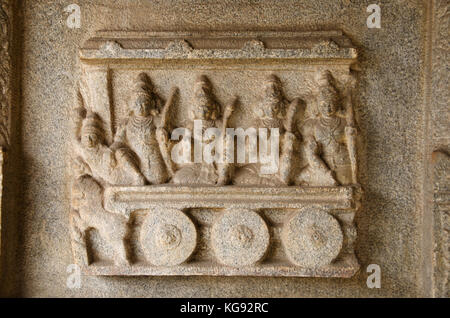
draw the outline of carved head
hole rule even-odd
[[[215,100],[212,90],[212,86],[206,75],[202,75],[195,81],[193,100],[191,115],[192,115],[193,119],[211,120],[215,120],[219,117],[220,109],[219,105]]]
[[[281,83],[278,77],[272,74],[265,80],[263,88],[263,93],[261,97],[261,101],[259,107],[256,111],[258,116],[262,118],[269,118],[278,119],[282,117],[283,107],[283,99]]]
[[[339,109],[340,105],[340,97],[339,92],[336,87],[334,78],[329,71],[325,71],[318,76],[317,82],[319,87],[318,100],[318,110],[321,116],[328,117],[334,116]]]
[[[94,113],[89,110],[86,117],[83,121],[81,131],[81,142],[84,147],[89,148],[96,148],[99,144],[103,143],[103,136],[104,136],[102,127],[98,116]]]
[[[146,73],[139,73],[133,92],[133,97],[130,106],[130,111],[136,116],[146,117],[150,115],[156,115],[158,111],[156,105],[156,99],[153,92],[153,86],[150,79]]]
[[[75,180],[72,189],[72,204],[73,208],[77,209],[85,208],[89,209],[98,206],[102,201],[102,188],[91,176],[85,175]]]

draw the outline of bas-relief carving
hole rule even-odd
[[[98,275],[248,275],[350,277],[357,271],[359,266],[353,251],[353,243],[356,237],[353,218],[359,207],[360,189],[357,182],[356,129],[351,98],[355,81],[349,67],[357,58],[352,48],[340,46],[323,34],[325,39],[303,37],[311,48],[278,48],[266,49],[262,41],[245,41],[241,49],[214,49],[194,48],[185,40],[173,40],[163,48],[128,48],[112,41],[82,50],[81,58],[84,75],[80,82],[77,106],[74,113],[73,159],[71,164],[73,177],[71,218],[73,248],[76,260],[90,273]],[[203,132],[210,128],[216,128],[222,133],[219,138],[226,148],[230,142],[225,133],[228,128],[237,128],[239,123],[245,123],[245,127],[279,129],[279,159],[277,172],[269,174],[261,173],[261,163],[198,162],[175,164],[170,156],[176,144],[169,138],[173,128],[184,127],[193,131],[195,121],[201,121]],[[119,96],[106,110],[94,104],[99,95]],[[195,135],[184,149],[194,156]],[[227,77],[241,75],[248,79],[232,83]],[[252,60],[253,56],[260,58],[265,67],[261,69]],[[240,63],[248,57],[249,62],[234,67],[233,58]],[[203,144],[218,142],[213,138],[203,138]],[[119,76],[125,85],[112,85]],[[105,75],[93,82],[92,73]],[[288,82],[292,76],[297,83],[301,85],[292,85]],[[110,86],[109,95],[99,91]],[[280,69],[295,75],[287,76]],[[153,39],[157,45],[159,40],[156,35]],[[250,148],[247,138],[245,148]]]
[[[126,244],[127,224],[127,219],[123,216],[106,211],[102,205],[102,199],[103,191],[102,186],[98,183],[91,176],[85,175],[75,180],[72,190],[72,204],[73,210],[71,213],[71,225],[75,248],[82,253],[84,262],[89,262],[87,253],[89,236],[89,231],[93,229],[97,230],[102,238],[108,242],[114,250],[114,254],[117,264],[128,264],[128,260]]]
[[[342,109],[342,95],[336,87],[335,81],[331,73],[325,72],[320,74],[318,79],[317,116],[306,120],[299,129],[302,131],[305,147],[304,149],[308,165],[296,178],[296,184],[331,186],[335,186],[341,184],[347,184],[356,183],[356,130],[354,126],[352,109],[352,105],[347,105],[348,110]]]
[[[222,115],[222,107],[217,100],[213,93],[213,88],[211,83],[206,76],[202,75],[196,79],[192,89],[194,93],[189,108],[190,108],[189,117],[184,126],[192,132],[194,131],[194,120],[202,120],[202,131],[199,133],[203,136],[206,130],[213,127],[219,129],[225,137],[225,130],[228,126],[228,121],[233,111],[233,104],[227,104]],[[225,163],[221,164],[217,164],[204,162],[199,163],[195,163],[186,164],[174,173],[172,181],[176,184],[199,184],[222,185],[228,184],[230,181],[229,165]],[[213,136],[206,140],[202,138],[203,143],[206,145],[214,141]],[[193,134],[193,144],[198,141],[197,135]],[[192,145],[191,148],[192,150],[195,145]],[[222,142],[226,142],[225,138]]]
[[[167,164],[170,160],[167,149],[167,136],[164,130],[165,120],[160,116],[169,113],[166,108],[170,107],[170,103],[164,106],[160,97],[153,92],[152,84],[150,79],[145,73],[141,73],[137,79],[130,104],[130,115],[118,129],[114,138],[113,149],[121,149],[132,152],[138,162],[138,168],[144,177],[142,181],[148,184],[159,184],[167,182],[169,178],[170,164]],[[140,182],[130,184],[140,185]]]
[[[294,160],[293,155],[293,146],[296,139],[294,132],[295,115],[303,105],[303,102],[297,98],[292,101],[285,100],[282,90],[282,85],[279,78],[275,75],[271,74],[265,80],[260,90],[261,93],[254,108],[254,114],[255,118],[254,123],[255,127],[262,128],[277,128],[280,137],[279,162],[278,174],[261,174],[261,163],[249,164],[239,169],[233,179],[233,183],[239,185],[257,185],[278,186],[290,184],[291,161]],[[267,147],[271,149],[271,144]],[[270,130],[268,133],[270,139]]]

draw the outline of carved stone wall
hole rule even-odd
[[[3,281],[0,287],[1,296],[158,297],[162,296],[231,297],[359,296],[382,297],[448,296],[448,213],[446,198],[448,175],[448,0],[390,0],[381,2],[381,29],[367,27],[366,1],[196,1],[79,0],[81,28],[68,27],[67,1],[17,1],[15,18],[20,19],[20,54],[8,56],[12,1],[1,1],[0,137],[3,145],[14,144],[19,150],[8,157],[11,180],[3,180],[20,203],[7,213],[18,221],[8,223],[8,242],[4,241],[5,221],[2,230]],[[169,138],[175,128],[194,128],[195,120],[203,120],[204,128],[280,128],[279,169],[267,176],[257,166],[245,163],[221,165],[178,163],[167,160],[178,144]],[[67,288],[68,266],[75,263],[82,267],[81,289]],[[381,289],[367,287],[369,264],[380,265]],[[11,63],[21,73],[17,92],[11,90]],[[17,94],[17,122],[11,122],[11,106]]]

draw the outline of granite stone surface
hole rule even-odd
[[[2,275],[0,295],[32,297],[352,297],[406,297],[433,296],[433,238],[440,235],[433,226],[433,209],[429,203],[433,189],[429,179],[433,175],[429,167],[432,147],[448,150],[448,114],[442,106],[431,114],[429,107],[434,84],[430,81],[432,18],[438,5],[443,6],[440,14],[448,17],[447,1],[387,0],[381,2],[381,28],[368,28],[366,7],[372,2],[359,0],[320,0],[240,1],[220,0],[208,1],[192,0],[138,1],[124,0],[77,0],[81,10],[81,27],[73,30],[66,25],[67,14],[63,10],[71,1],[23,0],[17,6],[16,40],[21,44],[15,47],[19,59],[17,69],[20,75],[20,102],[16,109],[17,131],[12,142],[18,146],[12,155],[21,158],[9,168],[17,170],[5,175],[12,180],[6,191],[17,196],[16,204],[7,204],[8,210],[2,212],[2,231],[10,227],[2,236]],[[76,98],[78,82],[81,76],[80,50],[88,40],[94,38],[99,30],[195,32],[208,31],[314,31],[339,30],[350,39],[358,54],[356,99],[354,103],[355,118],[360,139],[359,150],[359,182],[363,191],[361,206],[355,217],[357,236],[354,250],[361,269],[350,278],[225,276],[108,276],[82,275],[81,289],[67,288],[68,267],[73,261],[69,222],[71,183],[70,156],[72,112]],[[366,267],[375,263],[381,267],[381,288],[368,288]],[[430,116],[439,121],[437,146],[430,147]],[[323,222],[341,243],[342,236],[333,219]],[[265,252],[265,238],[261,237],[261,247],[247,262],[253,262]],[[448,66],[440,80],[448,83]],[[319,256],[325,259],[335,257],[331,251]],[[445,69],[445,63],[434,67]],[[448,53],[448,45],[441,50]],[[446,296],[445,288],[439,295]]]

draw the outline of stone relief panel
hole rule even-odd
[[[234,275],[350,277],[360,268],[352,247],[357,236],[353,220],[360,207],[361,190],[358,184],[357,131],[352,101],[356,79],[351,69],[357,59],[356,51],[341,32],[300,33],[214,33],[191,34],[119,32],[101,32],[85,44],[80,53],[81,76],[74,108],[70,170],[72,175],[71,211],[70,216],[74,257],[87,273],[96,275]]]

